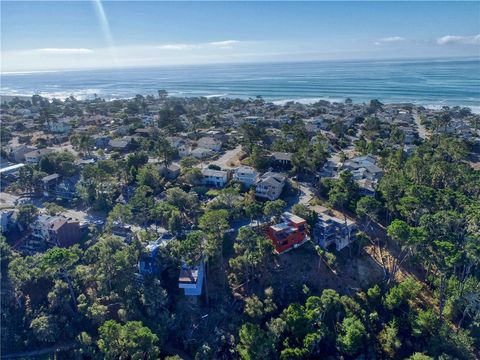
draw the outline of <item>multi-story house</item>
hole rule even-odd
[[[9,158],[15,162],[17,163],[21,163],[25,161],[25,154],[34,151],[35,149],[34,147],[30,147],[23,144],[18,146],[10,148],[10,150],[8,153]]]
[[[258,174],[254,168],[247,166],[241,166],[236,169],[235,170],[233,174],[233,180],[241,183],[247,188],[248,188],[255,184],[257,181]]]
[[[213,137],[207,136],[208,137],[203,137],[198,140],[197,143],[198,147],[208,149],[214,151],[220,151],[222,146],[222,141]]]
[[[199,296],[202,294],[205,272],[205,268],[204,263],[202,260],[198,265],[190,266],[184,263],[181,267],[179,277],[179,288],[183,289],[186,296]]]
[[[38,149],[40,150],[35,150],[28,152],[24,154],[25,160],[26,163],[30,165],[38,165],[38,164],[42,158],[48,154],[52,153],[53,151],[49,149]]]
[[[342,219],[322,213],[318,215],[318,219],[312,230],[312,235],[314,242],[319,244],[324,250],[334,244],[337,251],[339,251],[354,241],[357,228],[355,222],[348,219]]]
[[[228,172],[223,170],[216,170],[207,168],[203,168],[205,169],[202,169],[203,180],[203,184],[209,186],[220,188],[224,187],[227,184],[228,180]]]
[[[277,253],[281,253],[298,246],[302,244],[307,237],[306,232],[306,220],[300,217],[287,212],[286,212],[281,215],[282,222],[272,225],[268,228],[267,233],[273,244]]]
[[[267,172],[260,177],[256,184],[255,191],[256,196],[267,199],[272,201],[278,199],[282,192],[286,181],[286,176],[282,174],[271,172]]]
[[[32,236],[51,244],[52,245],[62,247],[68,247],[80,241],[82,234],[82,230],[79,223],[75,221],[72,221],[62,216],[54,216],[41,215],[37,219],[31,226],[32,230]]]
[[[280,152],[273,152],[270,157],[273,166],[278,168],[287,169],[291,168],[292,164],[291,159],[292,161],[292,153]]]

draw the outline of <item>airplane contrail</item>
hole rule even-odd
[[[113,60],[118,68],[119,67],[119,63],[111,31],[107,17],[101,0],[92,0],[94,5],[95,10],[102,29],[103,35],[107,44]]]

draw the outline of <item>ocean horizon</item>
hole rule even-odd
[[[262,96],[265,100],[280,103],[292,100],[307,103],[323,100],[338,102],[349,98],[358,103],[365,102],[375,99],[387,103],[411,103],[428,107],[455,106],[469,107],[475,112],[480,112],[480,58],[439,58],[435,59],[336,60],[293,62],[189,65],[108,69],[70,70],[2,73],[0,96],[29,96],[37,94],[50,98],[64,99],[72,95],[79,99],[92,98],[96,95],[107,100],[132,97],[136,95],[156,95],[158,89],[165,89],[174,97],[223,97],[247,99]]]

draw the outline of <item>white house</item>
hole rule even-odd
[[[178,155],[183,158],[184,157],[190,155],[192,152],[192,147],[190,143],[186,140],[180,137],[174,136],[170,137],[167,138],[167,139],[171,145],[173,147],[178,151]]]
[[[258,175],[255,169],[251,167],[247,166],[239,166],[235,171],[233,175],[233,180],[241,183],[246,187],[248,188],[255,184],[257,180]]]
[[[25,161],[25,154],[34,150],[36,149],[34,147],[30,147],[26,145],[23,144],[18,146],[10,148],[8,155],[11,159],[17,163],[21,163]]]
[[[355,181],[359,184],[361,192],[365,195],[370,195],[374,194],[375,190],[374,190],[377,183],[383,175],[382,169],[377,166],[375,158],[370,155],[357,157],[346,161],[345,162],[342,167],[343,170],[349,170],[352,174]]]
[[[52,150],[48,149],[38,149],[40,150],[35,150],[28,152],[24,154],[25,160],[26,163],[30,165],[36,165],[40,162],[41,158],[53,152]]]
[[[197,142],[197,144],[199,148],[204,148],[209,149],[215,151],[220,151],[220,150],[222,146],[222,142],[214,137],[213,137],[208,136],[200,138]]]
[[[69,132],[70,131],[72,127],[67,121],[63,120],[56,122],[49,123],[49,130],[54,133],[64,134]]]
[[[228,172],[223,170],[215,170],[207,168],[203,168],[205,169],[202,169],[203,180],[203,184],[208,186],[212,186],[220,188],[224,187],[227,184],[228,180]]]
[[[191,151],[191,155],[199,159],[203,159],[213,154],[213,151],[209,149],[198,147]]]
[[[257,181],[255,191],[256,196],[267,199],[272,201],[277,199],[281,194],[286,181],[286,176],[282,174],[270,172],[267,172]]]

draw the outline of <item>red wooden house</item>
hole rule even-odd
[[[272,241],[277,253],[281,253],[298,246],[306,239],[306,220],[299,217],[288,212],[285,212],[282,216],[282,221],[281,223],[270,226],[267,231],[267,235]]]

